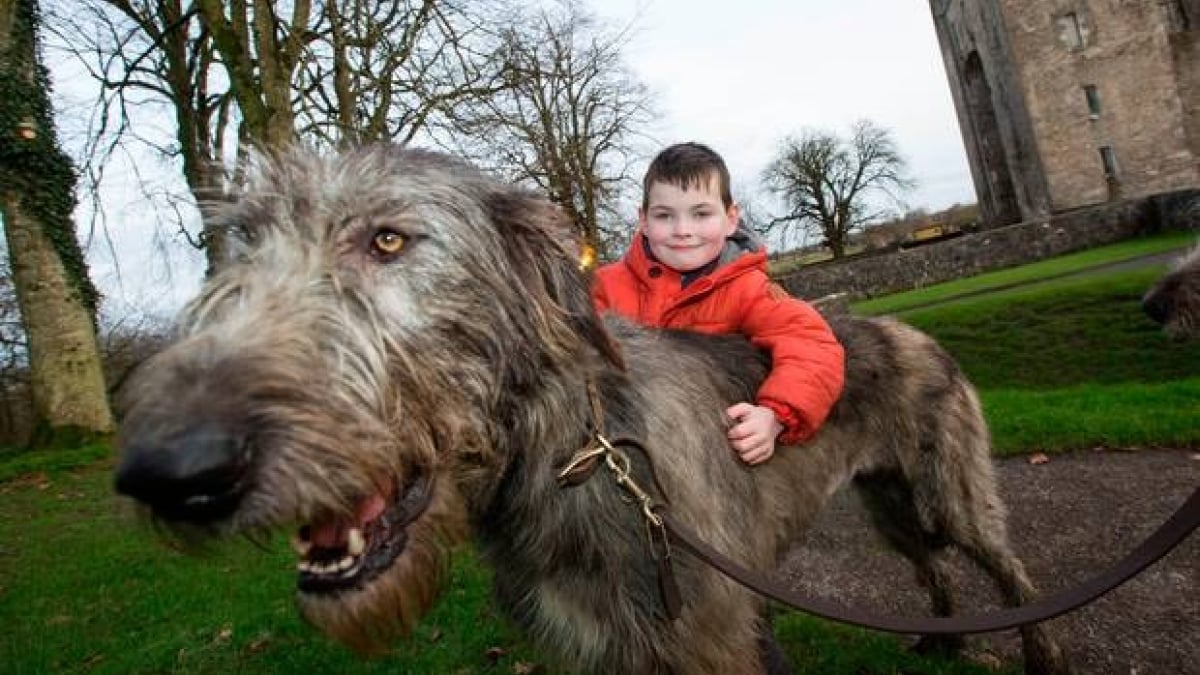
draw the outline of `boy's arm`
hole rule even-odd
[[[742,329],[755,346],[768,350],[772,359],[772,369],[758,390],[757,403],[773,410],[785,429],[779,438],[780,444],[795,444],[807,440],[819,429],[840,395],[844,384],[844,350],[823,317],[808,304],[789,295],[764,275],[746,300]]]

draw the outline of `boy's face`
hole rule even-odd
[[[735,231],[738,221],[738,207],[732,203],[727,210],[723,205],[716,178],[712,177],[701,187],[693,186],[689,190],[666,182],[653,182],[649,190],[646,209],[639,211],[639,227],[646,237],[652,252],[660,262],[680,272],[692,271],[705,265],[720,255],[727,237]]]

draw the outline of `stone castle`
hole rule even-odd
[[[1039,219],[1081,207],[1200,187],[1200,0],[931,0],[930,4],[962,132],[983,219],[991,227]]]

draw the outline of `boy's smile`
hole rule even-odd
[[[679,272],[693,271],[707,264],[719,256],[724,247],[726,238],[735,232],[738,221],[738,211],[736,203],[724,208],[715,176],[700,185],[690,185],[688,189],[665,182],[654,182],[649,189],[646,209],[639,213],[639,227],[645,236],[654,255],[660,262]]]

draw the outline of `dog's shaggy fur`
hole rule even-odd
[[[370,650],[407,631],[438,594],[449,546],[471,534],[493,569],[499,604],[535,641],[581,671],[603,673],[756,673],[767,664],[763,600],[686,554],[675,553],[675,572],[683,593],[681,616],[667,618],[642,516],[606,474],[564,489],[554,476],[590,438],[589,381],[596,383],[609,434],[640,437],[651,453],[669,513],[746,566],[770,571],[834,492],[850,483],[862,492],[884,537],[915,564],[939,615],[954,609],[942,551],[956,544],[993,577],[1009,606],[1029,601],[1033,589],[1006,539],[1004,508],[996,493],[986,428],[975,392],[949,356],[928,337],[896,321],[838,318],[833,325],[848,354],[846,390],[819,436],[806,446],[780,448],[770,463],[751,469],[734,458],[725,441],[726,406],[752,397],[766,366],[745,340],[651,331],[594,314],[572,232],[553,207],[440,155],[373,146],[327,158],[300,151],[259,164],[245,193],[218,216],[239,243],[181,317],[177,342],[141,368],[126,387],[117,486],[166,521],[226,534],[300,525],[300,606],[310,622],[347,643]],[[1023,628],[1029,672],[1063,672],[1062,655],[1040,626]],[[635,472],[648,484],[646,467],[638,459]]]
[[[1200,244],[1177,263],[1174,269],[1157,282],[1145,295],[1142,302],[1143,309],[1151,318],[1163,325],[1168,334],[1177,339],[1195,339],[1200,336]]]

